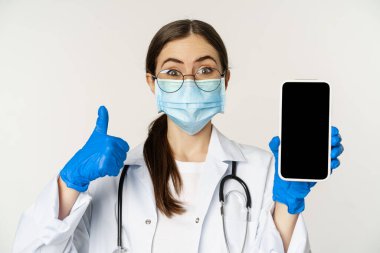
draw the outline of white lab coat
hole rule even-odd
[[[193,247],[192,252],[207,253],[228,253],[224,239],[219,199],[219,183],[223,176],[231,173],[231,161],[237,161],[237,175],[245,181],[249,188],[252,198],[252,214],[248,229],[248,241],[244,252],[251,253],[277,253],[284,252],[282,240],[272,218],[274,203],[272,199],[272,191],[274,175],[274,158],[271,152],[250,145],[240,144],[225,137],[213,124],[212,132],[206,160],[204,170],[200,179],[200,201],[194,223],[196,230],[197,245],[183,245],[187,249]],[[59,207],[59,202],[57,181],[58,173],[40,194],[34,204],[23,213],[19,222],[13,246],[13,252],[72,252],[110,253],[116,248],[117,240],[117,191],[120,174],[116,177],[104,177],[91,182],[87,192],[80,193],[69,215],[63,220],[57,219]],[[151,253],[157,221],[157,211],[151,179],[143,158],[143,142],[138,145],[129,151],[124,164],[130,165],[124,184],[123,199],[123,244],[131,253]],[[311,253],[307,230],[301,213],[298,218],[288,250],[289,253]],[[228,180],[225,185],[225,193],[234,189],[243,192],[242,188],[238,189],[240,185],[232,180]],[[231,224],[244,225],[244,221],[232,218],[227,221]],[[243,246],[231,241],[231,249]],[[232,236],[233,231],[227,231]],[[173,235],[173,241],[178,235]]]

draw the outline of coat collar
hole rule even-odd
[[[231,140],[225,136],[218,130],[214,124],[212,124],[212,128],[209,146],[208,153],[206,157],[206,161],[212,159],[218,161],[247,161],[239,146],[236,142]],[[126,159],[124,163],[126,165],[145,165],[143,154],[143,150],[144,142],[142,142],[134,148],[129,151]]]
[[[204,168],[202,171],[202,176],[200,177],[199,188],[200,196],[199,201],[197,204],[199,218],[202,219],[206,216],[208,209],[212,200],[213,195],[217,185],[227,171],[230,161],[247,161],[239,146],[236,142],[227,138],[212,124],[212,131]],[[140,181],[145,189],[149,191],[143,191],[147,198],[150,199],[150,206],[152,211],[151,215],[157,219],[157,212],[156,203],[154,197],[154,190],[152,182],[150,178],[150,174],[143,158],[143,151],[144,141],[127,153],[127,158],[123,164],[134,165],[139,165],[135,172],[137,177]]]

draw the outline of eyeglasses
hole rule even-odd
[[[160,71],[157,75],[152,75],[153,79],[157,79],[157,83],[160,89],[165,92],[172,93],[178,91],[182,86],[184,82],[186,76],[194,76],[194,81],[197,87],[202,90],[206,92],[210,92],[215,90],[220,86],[221,80],[225,75],[225,70],[222,74],[218,69],[210,67],[200,67],[194,75],[183,75],[179,70],[173,69],[165,69]]]

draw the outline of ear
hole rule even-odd
[[[148,73],[146,73],[146,81],[151,90],[154,95],[155,93],[155,84],[152,74]]]
[[[228,68],[225,75],[225,89],[227,90],[228,85],[230,77],[230,71]]]

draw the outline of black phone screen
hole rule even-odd
[[[285,82],[282,87],[281,126],[280,148],[281,148],[280,170],[283,177],[293,179],[303,179],[318,180],[328,178],[329,170],[329,150],[330,146],[329,139],[329,132],[330,88],[328,84],[324,82]]]

